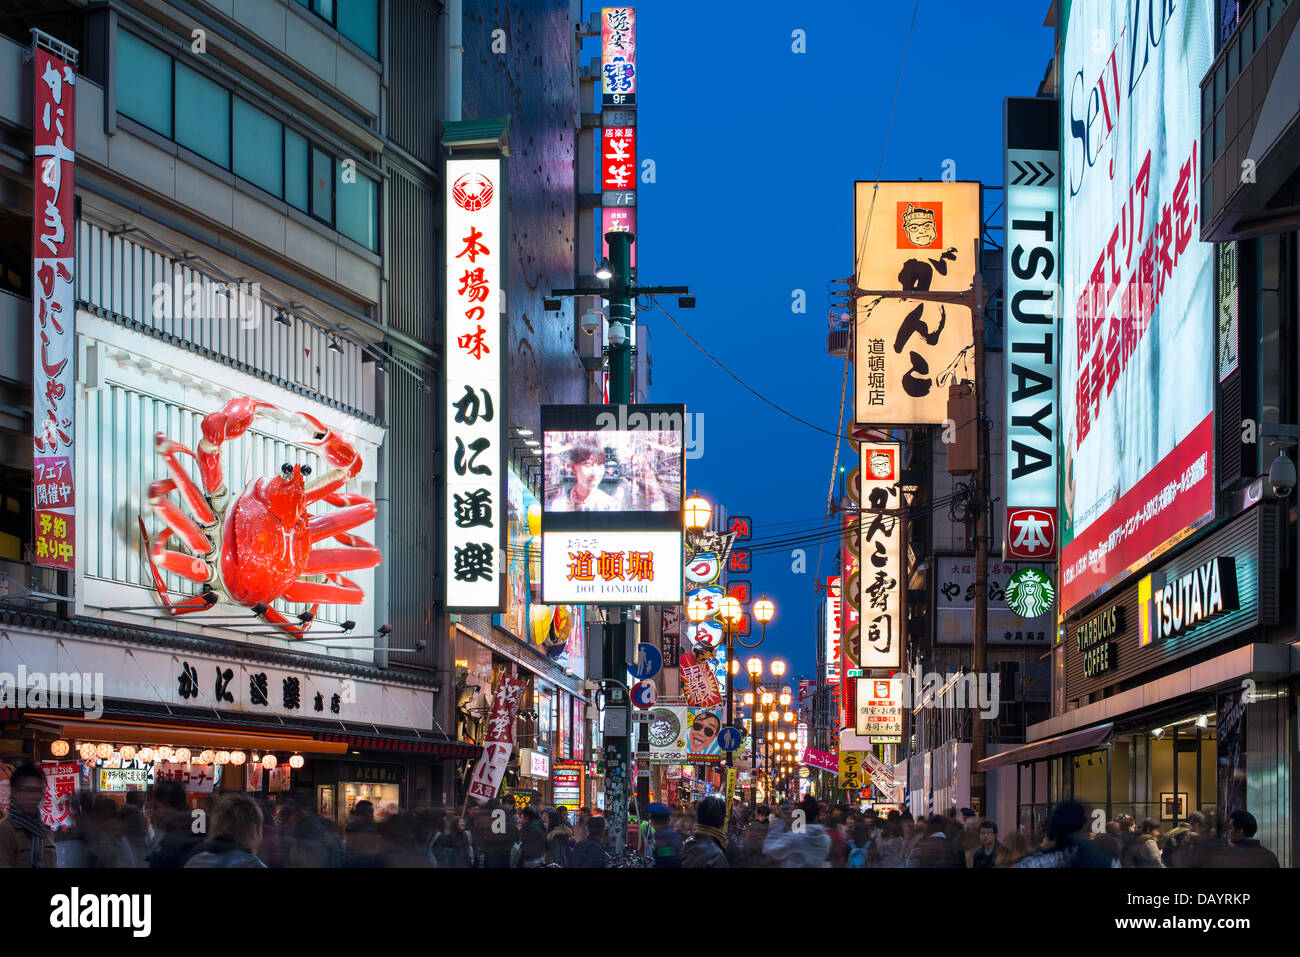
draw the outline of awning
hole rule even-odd
[[[1114,731],[1113,722],[1102,725],[1033,742],[1005,752],[985,758],[978,762],[978,770],[987,771],[1013,764],[1022,764],[1057,756],[1091,750],[1110,741]]]
[[[269,733],[262,731],[243,732],[227,727],[216,729],[198,725],[96,720],[51,716],[33,716],[29,713],[26,723],[31,727],[44,730],[64,738],[128,744],[158,744],[281,751],[321,754],[340,754],[348,752],[348,744],[340,742],[320,740],[313,736]]]
[[[319,736],[323,742],[343,742],[347,749],[382,751],[459,759],[476,759],[482,751],[482,746],[461,742],[409,735],[391,736],[381,736],[324,732]]]

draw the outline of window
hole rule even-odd
[[[378,33],[379,15],[378,0],[341,0],[338,4],[337,21],[338,31],[375,59],[379,59],[379,37]]]
[[[178,62],[175,66],[175,141],[223,168],[230,169],[230,95],[228,91],[185,65]]]
[[[350,40],[375,59],[379,58],[378,41],[379,0],[297,0],[299,5],[309,10],[338,30],[339,34]]]
[[[306,138],[295,132],[286,128],[284,134],[285,201],[304,212],[309,212],[308,195],[309,170],[308,165],[308,143]]]
[[[116,87],[117,108],[120,112],[170,139],[172,135],[172,60],[167,54],[131,34],[122,31],[118,33]]]
[[[377,251],[377,182],[359,173],[355,173],[355,181],[346,181],[343,175],[344,171],[340,163],[337,194],[337,228],[339,232],[372,251]]]
[[[333,222],[333,185],[336,174],[334,157],[314,145],[312,149],[310,191],[311,205],[310,214],[326,222]]]
[[[235,98],[232,109],[234,152],[232,172],[277,197],[283,197],[284,177],[284,145],[285,133],[281,124],[270,116],[239,98]]]

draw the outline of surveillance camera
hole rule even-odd
[[[1291,494],[1297,483],[1297,475],[1295,463],[1289,458],[1283,449],[1269,467],[1269,481],[1275,495],[1279,498],[1286,498]]]
[[[582,330],[592,336],[599,327],[603,318],[603,313],[596,309],[592,309],[585,312],[582,317],[580,323]]]

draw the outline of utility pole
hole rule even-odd
[[[552,297],[600,296],[607,303],[609,367],[609,401],[612,406],[632,403],[632,301],[636,296],[660,294],[690,296],[687,286],[639,286],[634,284],[631,266],[631,249],[636,237],[631,231],[610,231],[604,235],[609,251],[609,263],[612,274],[607,287],[593,286],[552,290]],[[604,746],[607,831],[616,857],[621,857],[626,841],[629,800],[629,776],[631,764],[630,708],[623,682],[627,672],[626,649],[633,616],[629,616],[627,606],[617,606],[618,625],[606,628],[602,658],[604,677],[612,689],[605,700],[623,711],[622,734],[606,734]]]
[[[990,490],[988,464],[988,440],[984,424],[987,401],[985,368],[984,315],[984,292],[980,262],[977,257],[974,284],[974,303],[972,307],[977,416],[976,425],[977,461],[976,486],[973,497],[975,564],[972,669],[978,681],[982,681],[987,668],[987,569]],[[976,710],[973,716],[971,758],[970,799],[978,815],[986,815],[986,772],[979,770],[979,763],[987,754],[987,730],[982,711]],[[978,242],[976,252],[978,258],[980,251]]]

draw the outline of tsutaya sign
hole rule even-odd
[[[1240,608],[1234,559],[1227,557],[1217,557],[1171,581],[1167,581],[1164,574],[1152,574],[1139,581],[1139,646],[1175,637],[1216,616]]]
[[[504,197],[500,158],[452,159],[446,162],[445,283],[446,287],[444,416],[446,432],[445,462],[446,602],[449,609],[497,611],[503,608],[505,592],[506,470],[502,432],[506,414],[503,388],[504,370],[501,313],[503,247],[501,222]]]
[[[1060,297],[1059,228],[1059,154],[1055,147],[1058,105],[1054,98],[1007,98],[1004,111],[1006,179],[1005,262],[1006,343],[1004,352],[1007,411],[1006,440],[1006,525],[1003,556],[1008,559],[1054,560],[1057,546],[1057,358]]]

